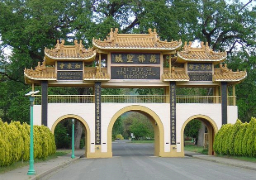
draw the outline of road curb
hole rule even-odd
[[[192,155],[189,157],[193,157],[195,158],[204,160],[218,163],[232,166],[237,167],[248,169],[252,170],[256,170],[256,167],[249,166],[245,165],[237,164],[226,162],[220,161],[216,159],[210,159],[198,156],[194,156]]]
[[[48,175],[53,172],[72,163],[81,158],[79,157],[75,157],[77,158],[72,159],[69,161],[63,163],[59,165],[57,165],[57,166],[43,172],[39,174],[37,174],[34,176],[28,179],[33,180],[37,180],[42,178],[47,175]]]

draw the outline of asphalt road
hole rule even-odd
[[[113,158],[105,159],[90,159],[82,158],[76,161],[72,164],[61,169],[45,177],[44,180],[84,180],[82,179],[91,180],[244,180],[256,180],[256,171],[252,170],[229,166],[213,162],[201,160],[196,158],[189,157],[181,158],[162,158],[153,156],[153,144],[139,144],[123,143],[121,140],[120,143],[113,143]]]

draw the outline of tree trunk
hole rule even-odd
[[[80,121],[76,120],[75,127],[75,149],[80,149],[80,143],[84,127],[81,123]],[[79,95],[89,95],[90,93],[90,89],[88,88],[78,88],[77,90]]]
[[[75,123],[75,149],[80,149],[80,142],[83,131],[83,125],[79,122],[81,121],[76,120]]]
[[[199,130],[198,135],[197,145],[200,146],[204,146],[203,141],[204,143],[204,136],[205,130],[205,126],[203,122],[201,122],[201,126]]]

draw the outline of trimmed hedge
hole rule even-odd
[[[217,154],[228,155],[256,157],[256,118],[252,117],[250,122],[248,123],[243,123],[239,120],[234,124],[229,124],[223,125],[216,135],[215,140],[213,146],[214,150]]]
[[[30,137],[30,126],[26,123],[20,124],[19,121],[9,123],[11,124],[4,123],[0,118],[0,166],[7,166],[17,161],[22,160],[26,161],[29,160]],[[43,159],[52,154],[56,153],[56,147],[55,143],[54,136],[48,128],[44,126],[34,126],[34,158]]]

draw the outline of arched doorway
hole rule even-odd
[[[213,147],[214,137],[218,130],[216,123],[209,117],[204,115],[196,115],[187,119],[184,123],[181,130],[181,142],[182,152],[184,152],[184,131],[187,124],[194,119],[200,120],[206,126],[208,134],[208,143],[209,141],[208,150],[208,155],[212,155],[214,154]]]
[[[131,105],[133,106],[128,106],[121,109],[117,112],[114,115],[111,119],[111,120],[108,126],[108,130],[107,134],[108,138],[108,152],[110,152],[110,156],[112,157],[112,132],[113,126],[116,121],[118,118],[118,117],[127,112],[133,111],[138,112],[148,117],[148,118],[151,122],[154,128],[154,139],[155,137],[154,146],[154,155],[157,156],[162,156],[164,152],[164,130],[163,125],[160,119],[156,113],[150,109],[146,107],[137,105]]]
[[[90,151],[89,152],[90,148],[90,130],[88,125],[84,119],[79,116],[71,114],[67,114],[69,115],[65,115],[58,118],[54,123],[51,128],[52,133],[54,134],[55,129],[58,123],[64,120],[65,119],[74,119],[80,121],[80,123],[82,123],[85,129],[85,157],[87,157]]]

